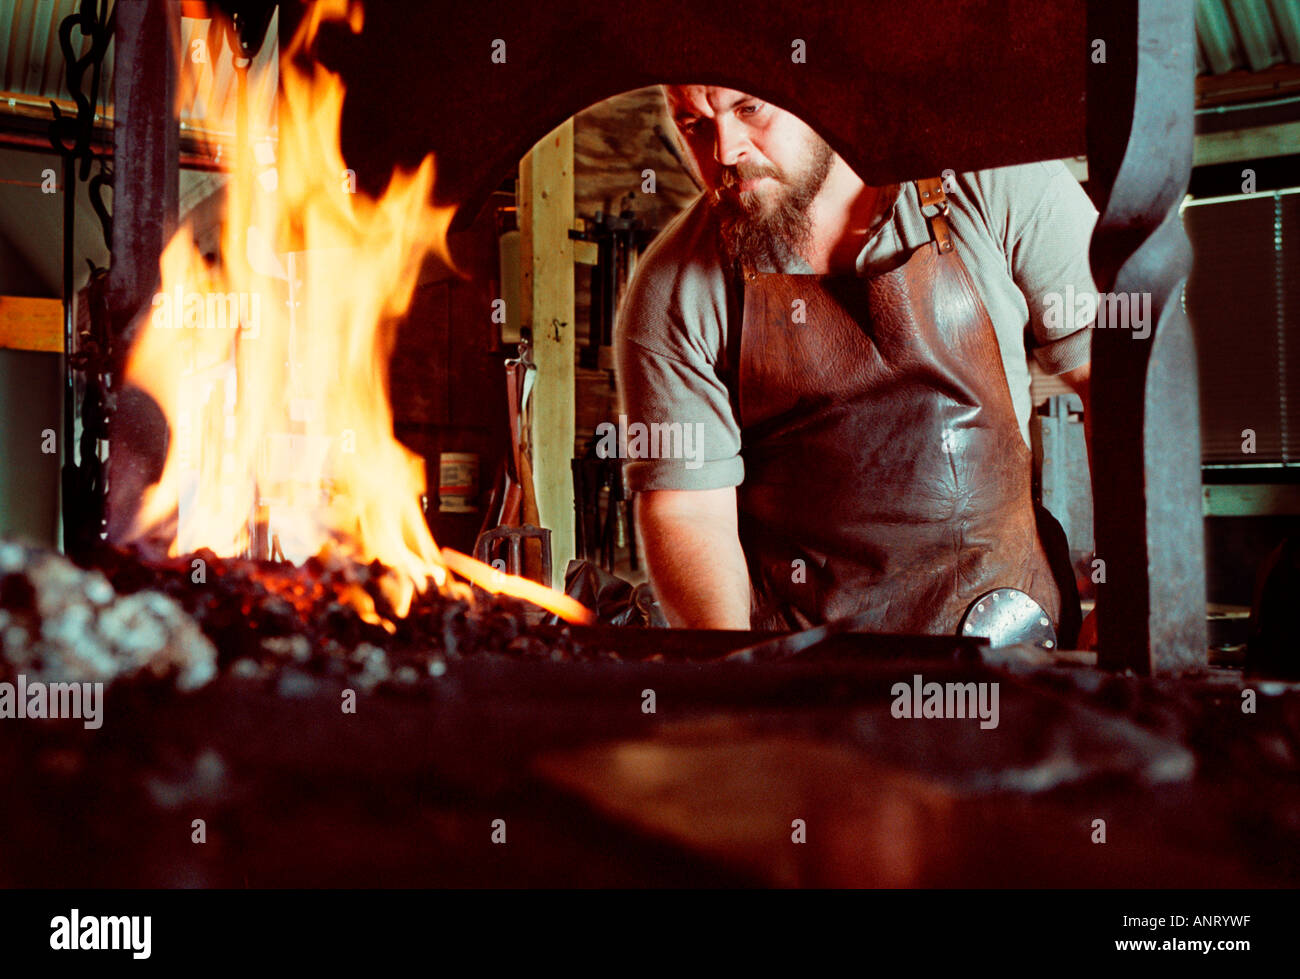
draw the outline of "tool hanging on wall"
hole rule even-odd
[[[100,86],[105,57],[114,35],[117,6],[86,1],[59,24],[59,43],[64,60],[66,85],[78,109],[74,116],[66,116],[52,99],[49,141],[62,158],[63,217],[62,287],[64,304],[64,386],[62,491],[63,547],[74,555],[98,544],[104,526],[105,465],[100,446],[106,445],[113,399],[110,388],[112,337],[105,294],[107,271],[90,262],[90,280],[80,297],[74,297],[74,256],[76,181],[87,181],[87,192],[107,245],[112,246],[112,219],[102,193],[112,184],[112,167],[105,155],[97,156],[91,146],[95,121],[104,114]],[[79,446],[76,440],[76,420],[82,420]],[[91,164],[98,159],[99,173],[91,177]],[[90,74],[88,91],[82,87],[88,70]],[[72,36],[74,30],[80,35],[75,45]]]
[[[532,358],[529,330],[525,329],[518,346],[518,356],[505,361],[507,403],[511,449],[498,472],[476,543],[476,553],[485,553],[489,562],[494,560],[499,544],[505,547],[506,571],[550,583],[550,550],[549,531],[540,532],[529,445],[531,393],[536,379],[537,367]],[[536,552],[526,547],[526,541],[537,541]]]
[[[578,558],[596,562],[606,571],[614,572],[619,547],[627,546],[629,554],[629,568],[638,570],[638,559],[634,529],[632,525],[631,502],[624,485],[621,458],[602,459],[596,455],[594,439],[582,457],[573,459],[572,465],[574,481]]]
[[[623,197],[616,217],[599,210],[592,219],[585,219],[583,230],[568,231],[570,239],[596,243],[598,260],[591,270],[591,301],[590,330],[587,345],[579,351],[579,366],[592,369],[602,367],[600,350],[611,346],[619,299],[635,271],[640,251],[654,236],[654,232],[644,228],[632,207],[635,194],[629,193]]]

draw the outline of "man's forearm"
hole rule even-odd
[[[737,532],[734,489],[701,491],[656,491],[637,494],[637,521],[647,566],[661,608],[673,627],[732,629],[749,629],[750,589],[747,568]]]

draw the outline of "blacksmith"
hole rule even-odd
[[[1096,293],[1086,256],[1097,211],[1062,163],[1037,163],[879,187],[867,186],[832,148],[798,117],[747,93],[710,86],[673,86],[663,90],[683,146],[707,191],[662,232],[641,261],[620,313],[616,345],[624,409],[632,423],[702,425],[701,459],[641,458],[626,466],[649,572],[672,625],[703,628],[796,628],[861,613],[873,631],[951,634],[972,601],[995,587],[1026,591],[1050,616],[1063,644],[1074,644],[1079,625],[1078,599],[1059,527],[1031,498],[1029,355],[1088,400],[1090,324],[1043,317],[1046,306],[1066,291]]]

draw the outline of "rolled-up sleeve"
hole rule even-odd
[[[718,371],[723,332],[718,317],[725,314],[725,302],[715,295],[722,284],[673,266],[661,253],[642,263],[620,309],[614,344],[622,409],[629,432],[639,425],[649,432],[673,432],[671,443],[681,450],[648,458],[645,451],[627,451],[624,472],[629,490],[707,490],[739,485],[744,477],[740,430],[732,409],[728,389]],[[651,438],[651,446],[665,444],[664,440]]]
[[[1097,294],[1088,259],[1091,237],[1098,213],[1086,193],[1064,164],[1057,161],[1042,164],[1046,179],[1036,203],[1029,196],[1024,215],[1011,214],[1012,243],[1009,254],[1012,276],[1025,297],[1029,308],[1029,348],[1039,365],[1050,374],[1061,374],[1089,363],[1092,321],[1080,322],[1075,314],[1077,297],[1086,293],[1095,298]]]
[[[628,488],[634,492],[667,489],[714,489],[740,485],[745,471],[740,454],[740,439],[724,386],[702,373],[697,365],[687,364],[624,338],[618,347],[618,361],[624,408],[628,425],[642,424],[648,432],[669,430],[680,424],[682,451],[680,458],[628,458],[624,470]]]

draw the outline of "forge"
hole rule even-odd
[[[1195,23],[1184,0],[961,2],[664,5],[506,2],[437,14],[418,3],[183,3],[188,21],[234,22],[184,35],[159,0],[140,0],[95,26],[116,44],[112,140],[87,130],[83,149],[112,159],[111,263],[82,294],[83,324],[64,314],[62,550],[0,542],[0,683],[103,682],[102,724],[0,716],[0,773],[14,802],[1,810],[0,880],[8,887],[727,886],[798,887],[1274,887],[1300,883],[1300,695],[1293,659],[1252,660],[1208,634],[1196,352],[1181,293],[1192,259],[1179,211],[1192,166]],[[1095,554],[1104,555],[1097,650],[1062,650],[1027,635],[874,635],[845,620],[798,633],[611,625],[659,612],[628,582],[583,592],[563,575],[583,518],[572,399],[556,393],[554,363],[574,374],[575,334],[541,283],[569,279],[577,243],[605,256],[590,308],[612,298],[636,242],[635,221],[606,214],[580,229],[548,215],[564,166],[544,167],[574,113],[642,86],[683,82],[735,86],[797,113],[872,187],[1086,154],[1088,194],[1100,211],[1089,254],[1099,290],[1142,298],[1143,336],[1102,303],[1092,345]],[[694,428],[648,432],[607,411],[591,459],[616,462],[701,447]],[[225,177],[219,235],[177,221],[177,169],[188,164]],[[525,333],[506,344],[493,314],[511,222],[519,222]],[[538,367],[531,453],[506,459],[524,427],[514,374],[530,348]],[[475,504],[479,462],[521,482],[569,488],[558,511],[544,488],[511,504],[509,478]],[[182,131],[180,109],[198,98],[221,128]],[[518,532],[502,559],[479,544],[500,524]],[[195,69],[193,41],[206,40],[214,67]],[[234,71],[218,89],[216,37]],[[486,402],[483,437],[464,419]],[[472,348],[485,323],[494,331],[491,350]],[[513,173],[519,199],[500,206]]]

